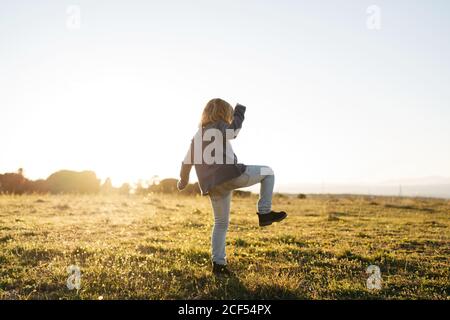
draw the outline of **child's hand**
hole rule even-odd
[[[182,191],[187,186],[188,182],[189,181],[179,180],[177,183],[177,187],[179,191]]]

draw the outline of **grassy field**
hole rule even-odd
[[[212,224],[212,215],[208,198],[164,195],[133,196],[0,196],[0,299],[267,299],[450,299],[450,201],[443,200],[369,197],[324,196],[301,198],[279,196],[274,199],[274,209],[284,209],[290,214],[285,221],[262,229],[258,227],[255,211],[256,198],[234,198],[228,238],[227,252],[230,267],[235,273],[235,277],[225,278],[212,277],[210,269],[210,236]],[[368,290],[366,269],[370,265],[378,265],[381,271],[382,290]],[[81,286],[79,290],[69,290],[66,285],[69,265],[79,266],[81,273]]]

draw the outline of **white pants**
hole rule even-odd
[[[212,261],[218,264],[224,265],[227,263],[225,250],[226,242],[226,234],[228,229],[231,201],[232,190],[250,186],[261,182],[259,199],[257,205],[257,210],[259,214],[266,214],[271,212],[273,190],[275,179],[272,169],[266,166],[251,165],[246,167],[245,172],[240,176],[213,188],[209,193],[214,214],[214,224],[211,243],[212,249]]]

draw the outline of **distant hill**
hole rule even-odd
[[[323,193],[336,194],[364,194],[386,196],[399,196],[426,197],[450,199],[450,178],[440,177],[424,177],[426,178],[394,180],[387,181],[376,184],[296,184],[286,185],[280,184],[276,187],[278,192],[295,193],[308,193],[319,194]]]
[[[403,185],[407,186],[416,185],[414,186],[425,185],[429,186],[438,185],[450,185],[450,178],[448,177],[434,176],[427,176],[429,177],[411,178],[401,179],[384,181],[380,184],[391,185]]]

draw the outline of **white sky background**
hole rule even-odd
[[[59,169],[93,170],[102,178],[111,177],[116,185],[154,176],[176,177],[204,105],[210,98],[221,97],[233,104],[239,102],[247,106],[246,121],[233,147],[240,161],[246,164],[265,164],[273,166],[278,184],[374,182],[405,177],[450,176],[450,3],[446,1],[257,1],[2,1],[0,6],[0,172],[15,171],[22,166],[29,178],[44,178]],[[373,3],[381,8],[381,30],[368,30],[366,8]],[[75,4],[81,9],[81,26],[78,31],[66,28],[67,6]]]

